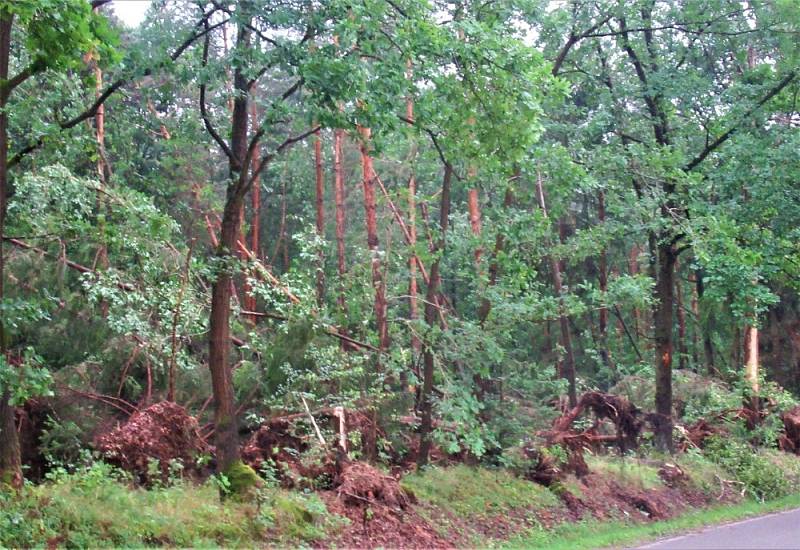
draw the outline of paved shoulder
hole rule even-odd
[[[702,531],[641,546],[640,549],[683,550],[723,549],[727,550],[776,549],[800,549],[800,508],[720,526],[710,527]]]

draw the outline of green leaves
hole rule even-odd
[[[17,21],[25,30],[26,45],[29,56],[38,67],[59,70],[82,67],[84,54],[92,52],[105,64],[119,59],[115,49],[118,43],[118,37],[110,28],[105,17],[92,11],[90,3],[84,0],[5,0],[0,3],[0,13],[5,12],[16,16]]]
[[[52,377],[49,371],[41,365],[41,360],[30,347],[15,361],[9,361],[4,355],[0,355],[0,395],[9,392],[10,396],[9,403],[13,406],[23,406],[30,398],[44,396],[52,396],[53,392],[51,388]]]

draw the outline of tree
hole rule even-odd
[[[14,91],[34,76],[49,70],[60,71],[79,66],[83,53],[94,50],[100,59],[110,56],[113,40],[101,17],[93,13],[91,5],[80,0],[54,0],[43,3],[29,0],[0,3],[0,235],[4,234],[8,197],[11,193],[8,168],[19,163],[22,156],[34,149],[30,146],[22,147],[10,160],[8,126]],[[14,419],[14,408],[11,402],[11,388],[2,386],[0,396],[0,481],[16,487],[21,486],[22,478],[19,448]],[[13,368],[7,361],[8,346],[12,337],[9,319],[5,318],[5,307],[0,322],[0,351],[3,355],[3,369]],[[21,58],[12,60],[12,37],[15,23],[26,33],[27,40]],[[60,124],[61,128],[69,128],[95,115],[105,98],[98,97],[92,107],[74,119]],[[0,241],[0,300],[4,300],[5,262],[2,238]],[[12,68],[19,72],[11,73]]]

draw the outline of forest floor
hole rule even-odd
[[[800,505],[800,457],[771,451],[762,451],[784,470],[793,494],[787,498],[760,504],[743,496],[740,483],[700,455],[691,453],[668,458],[622,458],[612,455],[586,457],[591,472],[580,479],[571,475],[548,487],[521,478],[506,470],[454,464],[436,466],[400,477],[400,485],[409,497],[408,505],[375,494],[360,501],[340,491],[287,490],[274,487],[263,488],[257,502],[220,502],[213,480],[202,484],[176,479],[171,485],[144,490],[117,478],[109,467],[99,462],[80,473],[54,475],[44,483],[26,488],[20,496],[0,495],[0,546],[21,547],[196,546],[257,547],[380,548],[592,548],[633,543],[707,524]]]

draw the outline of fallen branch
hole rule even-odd
[[[53,258],[62,262],[67,266],[82,273],[88,273],[98,275],[97,271],[93,269],[62,257],[56,256],[42,249],[26,243],[16,238],[6,237],[4,240],[11,243],[20,248],[38,253],[43,256]],[[134,291],[136,288],[132,285],[122,282],[117,282],[116,285],[123,290],[130,291]]]

